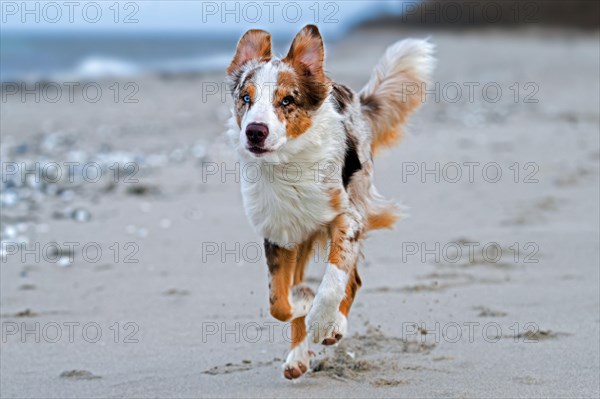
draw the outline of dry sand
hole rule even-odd
[[[313,372],[295,383],[283,379],[280,366],[286,354],[286,327],[268,316],[267,273],[263,257],[252,263],[260,239],[246,222],[235,177],[202,179],[202,162],[235,162],[222,134],[228,108],[215,95],[202,102],[202,82],[223,82],[220,75],[127,78],[139,85],[138,104],[115,104],[107,94],[99,103],[10,101],[2,104],[2,162],[41,159],[44,151],[50,160],[89,160],[103,150],[106,163],[135,159],[141,166],[138,184],[86,183],[51,198],[34,190],[28,200],[2,210],[4,240],[29,239],[28,245],[78,242],[72,263],[57,264],[8,254],[1,268],[1,397],[530,397],[599,397],[599,66],[598,33],[534,30],[512,31],[479,31],[457,34],[440,31],[431,36],[438,47],[437,82],[457,82],[463,89],[463,98],[455,103],[449,86],[446,98],[429,101],[413,119],[403,144],[376,160],[376,181],[382,193],[408,206],[410,215],[392,231],[373,233],[367,243],[361,272],[363,284],[350,317],[350,334],[337,349],[314,348]],[[328,48],[327,68],[332,77],[359,90],[385,46],[402,37],[423,35],[420,31],[366,30]],[[407,255],[410,243],[430,249],[452,243],[465,249],[469,242],[481,243],[473,257],[451,262],[450,251],[436,261],[433,255]],[[451,169],[436,183],[434,175],[402,176],[415,165],[432,169],[437,161],[442,167],[454,161],[462,166],[463,179],[453,184]],[[484,101],[480,87],[494,81],[504,90],[500,102]],[[495,161],[504,173],[496,184],[483,180],[480,167]],[[96,264],[84,258],[80,247],[87,243],[99,243],[103,255]],[[232,249],[240,242],[239,259],[231,254],[204,256],[210,243]],[[494,262],[480,252],[485,243],[496,243],[503,248],[503,258]],[[324,268],[319,262],[310,268],[309,283],[315,288]],[[473,103],[468,101],[465,82],[479,82]],[[480,162],[470,183],[465,162]],[[516,103],[510,88],[517,81],[521,90]],[[524,102],[537,86],[536,103]],[[519,162],[519,181],[514,183],[514,162]],[[24,328],[40,332],[21,336]],[[115,262],[114,242],[121,248]]]

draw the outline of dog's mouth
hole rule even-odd
[[[262,147],[256,146],[251,146],[247,148],[249,152],[250,152],[255,155],[259,156],[269,152],[271,151]]]

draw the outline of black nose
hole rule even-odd
[[[261,123],[250,123],[246,129],[246,134],[248,142],[253,145],[262,145],[268,135],[269,131],[267,126]]]

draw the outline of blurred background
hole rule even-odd
[[[2,1],[2,81],[26,80],[99,78],[108,75],[129,75],[142,72],[181,73],[223,69],[231,59],[230,47],[248,28],[257,27],[269,30],[280,45],[290,42],[295,32],[308,23],[321,23],[320,29],[330,42],[342,39],[351,29],[359,25],[378,26],[401,26],[425,29],[446,28],[463,29],[489,26],[513,28],[528,24],[590,28],[597,28],[598,4],[592,1],[531,1],[527,2],[495,1],[458,1],[447,4],[437,1],[400,1],[344,2],[283,3],[175,1],[109,2],[64,4],[53,2],[21,2]]]
[[[600,360],[599,253],[600,3],[596,1],[309,1],[305,2],[137,1],[1,1],[0,41],[0,162],[3,168],[0,189],[0,397],[598,397]],[[287,352],[286,326],[268,316],[267,272],[261,241],[245,219],[238,182],[245,177],[224,135],[230,104],[223,78],[239,38],[247,29],[262,28],[272,33],[275,54],[285,54],[294,35],[307,23],[318,24],[326,45],[326,70],[331,78],[360,91],[386,47],[406,37],[429,38],[436,46],[437,67],[420,111],[411,118],[402,143],[376,160],[376,184],[384,196],[401,202],[411,214],[392,231],[373,234],[365,244],[365,261],[360,267],[363,283],[350,318],[350,336],[336,349],[316,349],[312,373],[295,385],[282,380],[280,366]],[[307,281],[316,289],[322,274],[324,256],[315,256]]]

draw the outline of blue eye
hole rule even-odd
[[[244,95],[246,96],[243,96],[243,101],[246,103],[250,103],[251,99],[252,98],[248,95]]]
[[[284,98],[281,103],[284,106],[286,106],[292,103],[292,97],[288,96]]]

